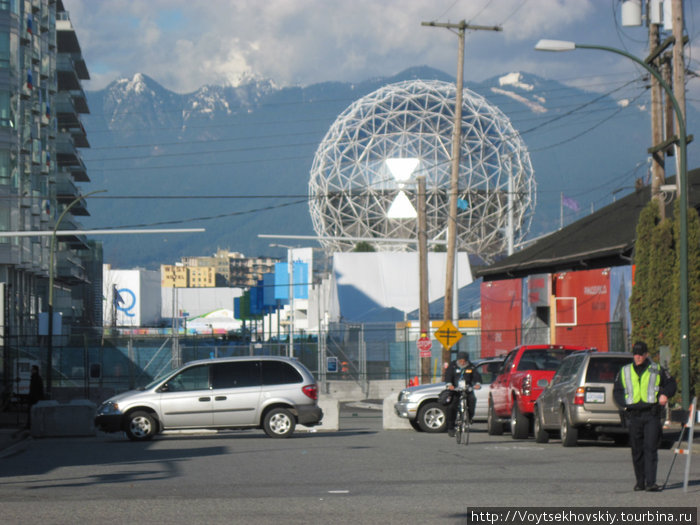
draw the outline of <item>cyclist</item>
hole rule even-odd
[[[481,376],[469,359],[468,352],[460,351],[457,355],[457,359],[451,362],[445,372],[445,380],[447,384],[446,388],[450,390],[463,389],[468,385],[474,385],[481,382]],[[448,435],[453,438],[455,434],[455,423],[459,399],[459,395],[453,395],[451,401],[446,408],[446,419]],[[473,419],[476,405],[476,397],[472,390],[468,395],[468,408],[470,420]]]

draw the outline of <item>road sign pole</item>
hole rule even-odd
[[[421,332],[421,336],[417,341],[417,348],[418,348],[421,365],[421,384],[426,384],[431,382],[431,371],[432,343],[427,333],[428,332]]]

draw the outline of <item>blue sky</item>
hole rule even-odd
[[[392,75],[410,66],[427,65],[455,74],[457,58],[457,37],[447,29],[422,27],[422,21],[457,22],[461,20],[484,26],[502,25],[503,32],[477,31],[468,33],[466,41],[465,79],[476,81],[514,71],[530,72],[591,90],[605,91],[611,83],[640,74],[632,61],[609,53],[586,51],[553,54],[533,51],[539,38],[564,39],[623,48],[640,57],[647,56],[647,27],[620,27],[620,0],[351,0],[209,0],[196,2],[185,0],[63,0],[77,33],[92,79],[85,86],[90,90],[100,89],[117,78],[130,77],[139,72],[149,75],[168,89],[181,93],[191,92],[206,84],[237,84],[248,78],[269,78],[279,85],[305,85],[325,81],[360,81],[371,77]],[[688,68],[700,72],[700,4],[686,0],[686,31],[691,40],[686,50]],[[700,80],[688,77],[689,102],[700,106]]]

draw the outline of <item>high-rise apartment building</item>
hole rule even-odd
[[[59,230],[80,229],[77,217],[88,215],[86,201],[78,184],[90,182],[78,149],[90,147],[79,115],[89,111],[81,82],[90,78],[75,32],[61,0],[0,0],[0,232],[52,231],[64,210],[70,207],[58,226]],[[39,314],[47,311],[51,236],[23,237],[0,237],[0,281],[5,287],[5,318],[1,322],[5,335],[37,335]],[[89,242],[84,236],[57,237],[53,270],[54,283],[53,310],[63,314],[63,327],[73,324],[101,325],[101,314],[95,308],[95,297],[101,294],[100,276],[89,276],[90,269],[101,268],[101,250],[98,244]]]

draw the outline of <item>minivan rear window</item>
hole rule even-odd
[[[214,389],[227,388],[238,388],[256,386],[260,386],[260,369],[258,361],[238,361],[236,362],[230,362],[216,363],[213,367],[213,374],[212,381]]]
[[[263,385],[290,384],[303,382],[303,378],[301,375],[291,364],[279,361],[262,361],[262,371]]]
[[[625,365],[632,362],[632,356],[628,358],[618,357],[599,357],[590,359],[586,373],[586,382],[605,383],[614,383],[616,377],[620,369]]]

